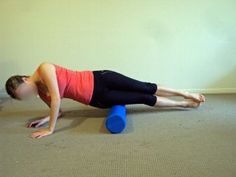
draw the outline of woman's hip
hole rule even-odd
[[[95,70],[97,71],[93,71],[94,77],[94,87],[92,97],[90,102],[89,105],[100,108],[109,108],[110,106],[111,105],[106,105],[102,99],[104,94],[108,91],[108,90],[102,78],[102,73],[106,72],[107,71],[109,70]]]

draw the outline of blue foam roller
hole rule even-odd
[[[115,105],[110,108],[107,118],[105,122],[106,128],[112,133],[119,133],[123,131],[125,129],[126,125],[126,109],[125,105]]]

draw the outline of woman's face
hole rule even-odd
[[[30,98],[31,97],[36,95],[36,90],[37,90],[34,83],[30,83],[27,79],[28,78],[24,78],[24,82],[18,86],[16,90],[15,91],[16,97],[21,100],[25,100]]]

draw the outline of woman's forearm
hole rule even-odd
[[[49,122],[50,118],[50,114],[49,116],[47,116],[44,118],[43,119],[47,122]],[[58,114],[58,118],[61,118],[62,116],[62,110],[60,109]]]
[[[50,101],[43,99],[42,98],[43,102],[45,102],[47,106],[51,109],[51,101]],[[60,107],[59,109],[58,117],[59,119],[62,115],[62,111]],[[50,115],[45,118],[48,122],[50,118]]]
[[[51,107],[50,111],[50,115],[49,126],[50,131],[51,131],[53,132],[55,128],[56,122],[59,115],[60,105],[60,99],[52,99],[50,109]]]

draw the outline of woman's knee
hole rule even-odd
[[[157,101],[157,96],[153,95],[148,95],[146,99],[145,98],[146,102],[146,105],[152,106],[156,106],[155,105]]]

